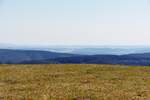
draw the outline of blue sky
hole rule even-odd
[[[150,0],[0,0],[0,43],[6,43],[26,45],[34,44],[47,45],[150,45]]]

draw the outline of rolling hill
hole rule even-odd
[[[45,51],[33,50],[16,50],[4,49],[0,49],[0,63],[3,64],[55,64],[53,63],[58,64],[116,64],[133,65],[140,65],[149,66],[150,64],[150,53],[143,53],[135,54],[117,55],[103,55],[105,54],[97,55],[79,55],[75,54],[61,53]]]
[[[131,65],[137,65],[150,66],[150,53],[144,53],[142,54],[137,54],[121,55],[99,55],[83,56],[78,56],[70,57],[58,58],[46,60],[45,61],[44,63],[46,63],[47,60],[47,63],[52,62],[63,64],[116,64]]]
[[[62,53],[50,52],[46,51],[30,50],[16,50],[4,49],[0,49],[0,63],[3,64],[10,64],[8,63],[12,64],[19,63],[26,61],[39,60],[52,59],[60,57],[65,57],[76,56],[72,54]]]

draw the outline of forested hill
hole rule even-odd
[[[74,54],[60,53],[46,51],[30,50],[16,50],[4,49],[0,49],[0,63],[3,64],[12,63],[16,64],[14,63],[19,63],[27,61],[29,61],[29,62],[33,60],[39,60],[52,59],[60,57],[66,57],[75,56]]]

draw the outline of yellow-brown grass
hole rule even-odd
[[[68,65],[60,65],[50,64],[48,65],[0,65],[0,100],[150,100],[150,67],[133,67],[114,65],[89,65],[91,64],[75,65],[72,64]]]

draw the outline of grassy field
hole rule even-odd
[[[133,67],[114,65],[59,65],[52,64],[48,65],[0,65],[0,100],[150,100],[150,67]]]

